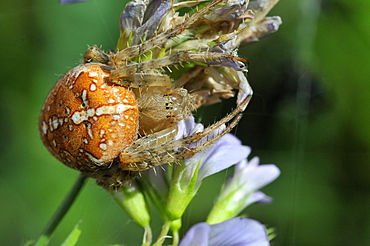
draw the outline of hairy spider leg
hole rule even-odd
[[[123,86],[133,88],[138,88],[152,86],[161,86],[169,88],[173,88],[173,84],[171,78],[167,75],[154,72],[152,73],[136,73],[125,77],[123,76],[118,76],[114,70],[112,73],[112,79],[112,83]],[[113,75],[114,73],[115,75],[114,77]],[[115,77],[117,78],[113,79]]]
[[[251,96],[247,96],[232,112],[219,121],[213,124],[202,131],[188,136],[182,139],[172,140],[164,143],[153,148],[135,152],[125,152],[120,155],[120,166],[123,170],[134,171],[140,171],[148,169],[151,167],[171,162],[188,157],[192,156],[201,151],[205,148],[214,143],[227,133],[231,131],[242,117],[241,113],[251,99]],[[231,122],[228,126],[210,139],[208,139],[203,143],[191,149],[186,146],[197,142],[208,136],[222,127],[226,122]],[[180,149],[179,151],[175,151],[176,149]]]
[[[195,13],[191,16],[185,21],[166,31],[151,38],[140,44],[129,47],[122,50],[117,53],[115,58],[116,62],[121,62],[133,57],[140,55],[146,52],[154,47],[156,47],[164,43],[169,39],[180,34],[191,25],[199,18],[208,11],[215,6],[224,0],[216,0],[211,3],[199,11]]]
[[[125,152],[136,152],[145,151],[148,149],[152,149],[156,147],[157,146],[169,141],[175,137],[178,131],[178,127],[175,123],[174,125],[170,127],[157,132],[146,135],[137,140],[131,145],[127,148],[126,147]]]
[[[195,61],[207,62],[208,59],[209,63],[218,59],[224,59],[237,60],[242,62],[246,62],[247,60],[233,55],[211,52],[191,52],[187,51],[161,58],[139,63],[130,64],[126,65],[122,65],[113,70],[111,74],[112,82],[116,83],[120,85],[127,86],[134,88],[145,86],[153,86],[153,83],[158,85],[158,82],[149,80],[143,80],[136,84],[135,83],[129,84],[134,79],[129,79],[133,76],[141,76],[140,72],[145,71],[149,71],[158,68],[166,67],[174,64],[192,60]],[[156,78],[157,74],[153,74],[154,78]]]

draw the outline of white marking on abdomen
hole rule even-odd
[[[115,104],[117,105],[107,106],[102,106],[96,109],[91,109],[79,111],[74,112],[71,118],[74,123],[76,124],[80,124],[84,121],[88,120],[89,117],[94,117],[104,115],[112,115],[113,113],[114,118],[115,118],[119,119],[119,115],[116,114],[120,114],[125,111],[133,108],[135,107],[131,105],[119,104]]]
[[[90,87],[90,91],[95,91],[96,89],[96,85],[95,84],[91,84]]]
[[[45,136],[47,134],[48,126],[46,122],[44,120],[42,124],[42,129]]]
[[[102,143],[98,146],[103,150],[107,150],[107,145],[104,143]]]
[[[110,106],[105,106],[99,107],[96,111],[96,115],[99,116],[105,114],[119,114],[129,109],[135,108],[132,105],[118,104]]]

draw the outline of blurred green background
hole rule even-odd
[[[252,156],[258,155],[263,163],[275,163],[283,172],[279,179],[262,190],[275,199],[274,203],[266,205],[254,205],[246,210],[246,214],[275,229],[278,234],[272,245],[370,245],[370,7],[370,0],[281,0],[271,13],[282,17],[283,24],[278,32],[240,50],[241,56],[249,59],[249,80],[255,92],[253,99],[236,131],[243,143],[252,147]],[[42,145],[38,132],[38,117],[44,98],[61,74],[80,63],[82,55],[89,45],[101,45],[105,49],[114,49],[118,35],[118,17],[124,5],[124,0],[93,0],[89,2],[65,6],[58,5],[56,0],[14,0],[0,2],[0,84],[0,198],[0,245],[19,245],[37,237],[72,185],[78,173],[57,162]],[[58,228],[52,239],[51,245],[59,245],[77,223],[81,221],[82,234],[79,245],[104,245],[118,243],[129,245],[140,245],[142,230],[135,225],[115,203],[106,192],[90,180],[72,208]],[[218,190],[218,184],[227,178],[231,171],[213,176],[205,181],[200,193],[188,210],[189,215],[184,222],[184,230],[195,223],[204,220]],[[212,107],[213,112],[223,114],[230,110],[228,103]]]

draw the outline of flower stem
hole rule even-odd
[[[172,222],[170,221],[166,221],[162,228],[160,235],[159,234],[157,241],[152,245],[155,246],[162,246],[162,245],[164,241],[168,236],[167,236]]]
[[[172,221],[171,225],[171,229],[170,227],[172,234],[173,237],[172,246],[177,246],[179,243],[179,231],[182,226],[182,222],[181,217],[180,219]]]
[[[178,231],[173,231],[173,239],[172,246],[177,246],[179,243],[179,235]]]
[[[50,237],[67,212],[68,212],[71,206],[75,200],[82,189],[83,186],[87,178],[87,177],[81,174],[80,174],[74,184],[72,188],[67,195],[63,201],[60,205],[57,210],[44,229],[42,233],[35,244],[36,246],[47,245],[50,239]]]
[[[142,246],[150,246],[152,239],[152,232],[150,226],[145,226],[147,227],[144,227],[145,232],[144,233],[143,242]]]

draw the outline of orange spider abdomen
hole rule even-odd
[[[40,129],[41,137],[45,145],[53,155],[65,164],[75,169],[83,171],[93,171],[102,166],[108,166],[117,158],[122,151],[136,140],[138,128],[138,108],[134,94],[129,88],[117,85],[111,82],[111,68],[105,65],[96,63],[89,63],[75,67],[60,78],[49,94],[44,104],[40,119]]]

